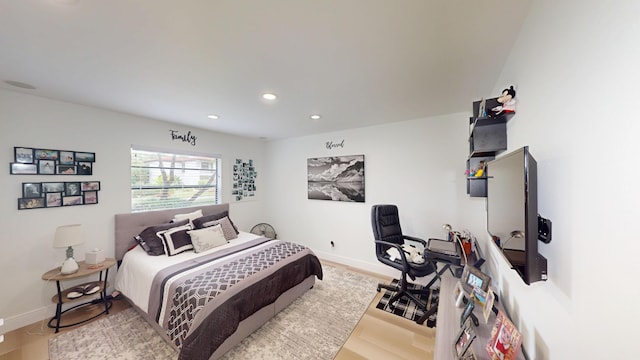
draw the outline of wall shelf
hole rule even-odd
[[[467,161],[467,171],[476,170],[480,167],[483,161],[485,165],[490,161],[494,159],[496,155],[507,149],[507,143],[506,124],[515,113],[504,113],[497,115],[491,115],[491,109],[499,104],[496,98],[486,99],[486,106],[487,112],[492,116],[486,116],[486,114],[479,114],[480,104],[481,100],[473,102],[473,115],[469,120],[469,155]],[[467,179],[467,194],[472,197],[487,197],[487,184],[486,182],[488,169],[485,166],[485,175],[480,177],[469,176]]]

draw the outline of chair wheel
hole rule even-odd
[[[381,290],[380,286],[377,287],[377,292],[380,292]]]

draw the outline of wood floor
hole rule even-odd
[[[382,295],[382,291],[375,298],[335,358],[337,360],[381,359],[389,360],[433,359],[433,349],[435,341],[435,330],[381,310],[375,308]],[[0,344],[0,360],[48,360],[48,340],[56,335],[53,330],[47,327],[48,318],[40,322],[6,333],[4,342]],[[92,305],[70,312],[66,316],[66,321],[73,322],[77,319],[91,317],[90,313],[98,313],[102,308],[97,305]],[[110,311],[111,315],[128,308],[129,304],[124,300],[116,300]],[[392,279],[369,273],[365,274],[376,278],[383,282],[388,282]],[[362,273],[364,272],[338,264],[322,261],[324,263]],[[77,328],[82,325],[61,329],[58,334]],[[95,321],[103,317],[98,317]]]

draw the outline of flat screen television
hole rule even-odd
[[[538,220],[537,197],[537,163],[526,146],[491,161],[487,164],[487,230],[502,253],[511,266],[522,278],[526,284],[547,279],[547,260],[538,253]]]

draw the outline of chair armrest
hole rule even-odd
[[[424,246],[426,246],[427,242],[423,239],[411,236],[405,235],[403,235],[403,239],[412,241],[420,243]]]
[[[401,264],[403,267],[405,272],[409,272],[410,266],[405,254],[405,253],[400,244],[383,241],[379,240],[375,240],[375,243],[391,247],[395,247],[398,251],[401,257]]]

